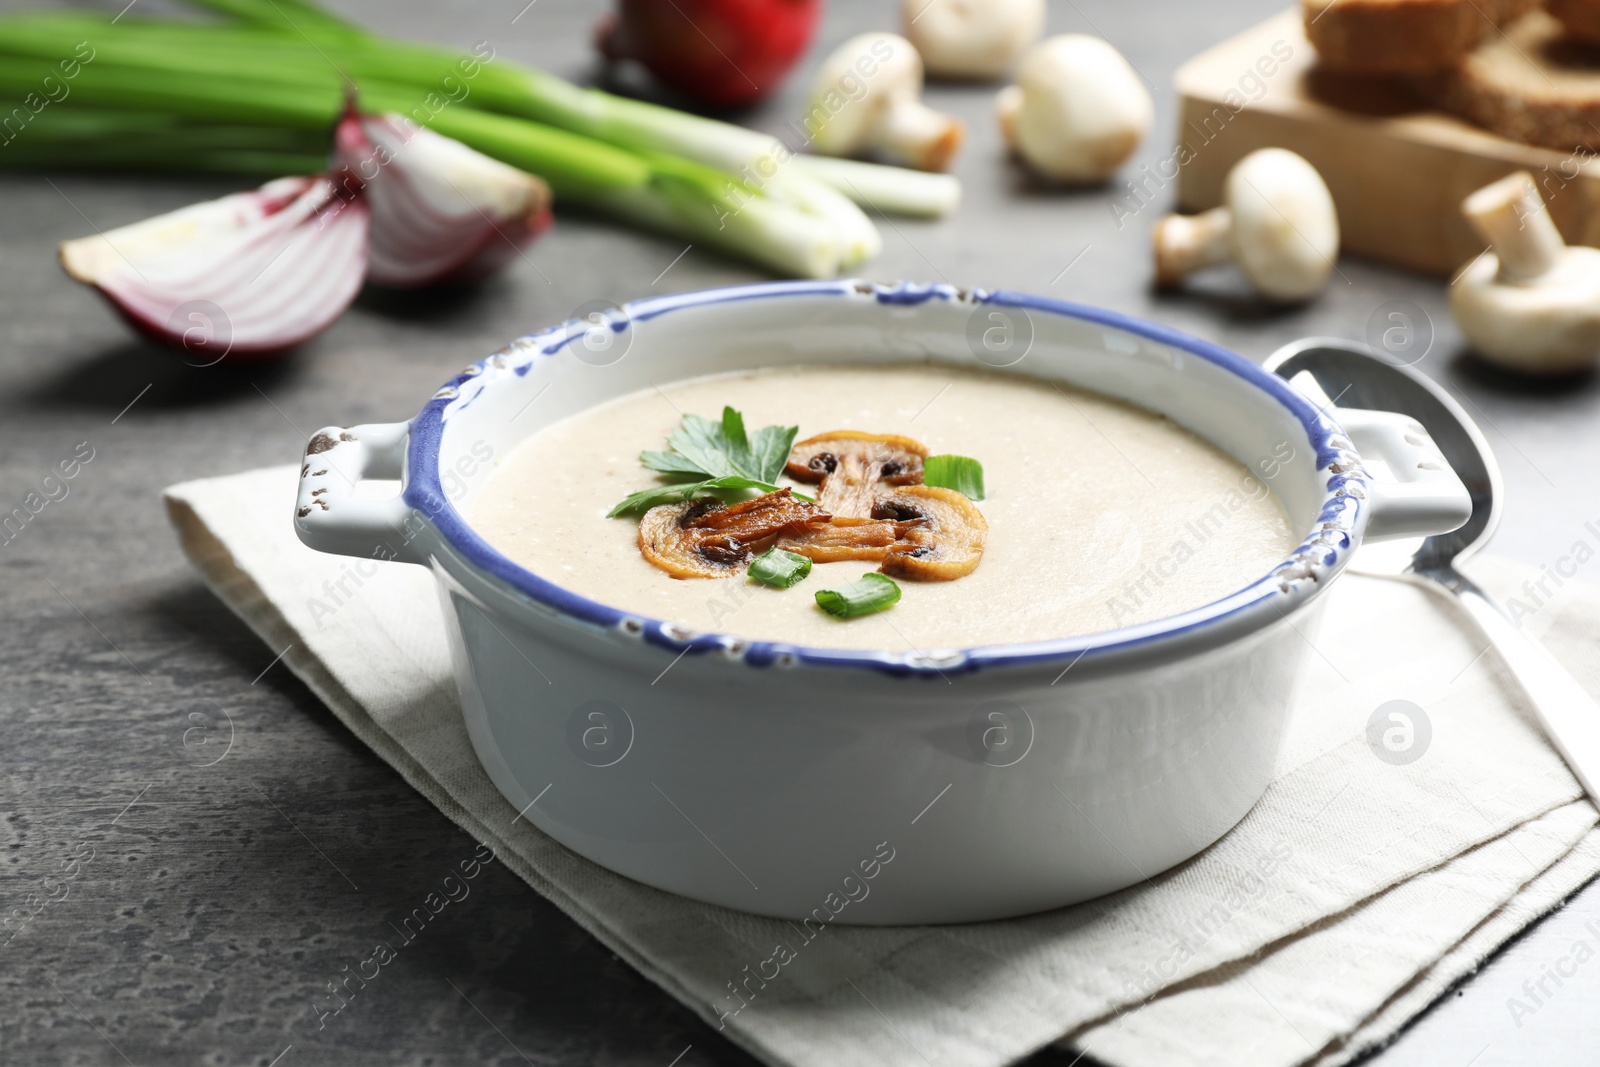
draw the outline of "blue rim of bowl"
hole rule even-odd
[[[839,280],[766,283],[684,293],[625,304],[611,326],[617,330],[683,309],[758,299],[829,296],[860,299],[869,295],[884,305],[914,306],[934,299],[1008,307],[1072,318],[1136,335],[1212,362],[1277,400],[1297,418],[1316,452],[1317,469],[1327,477],[1322,509],[1313,529],[1288,558],[1263,577],[1225,597],[1177,615],[1111,631],[1036,642],[987,645],[957,650],[919,650],[907,653],[824,648],[695,631],[681,625],[619,609],[579,595],[524,568],[492,547],[466,523],[443,489],[438,462],[439,443],[451,408],[477,398],[462,391],[492,367],[525,375],[537,360],[550,357],[593,328],[592,322],[569,322],[521,338],[499,352],[475,363],[443,385],[410,423],[404,501],[427,515],[438,534],[472,567],[541,604],[580,622],[636,636],[675,653],[724,653],[752,666],[813,666],[864,668],[896,675],[939,676],[989,667],[1075,665],[1231,622],[1274,603],[1259,625],[1281,618],[1291,605],[1322,588],[1348,561],[1365,508],[1369,481],[1341,428],[1281,379],[1222,347],[1157,324],[1098,308],[1006,290],[961,289],[950,285]]]

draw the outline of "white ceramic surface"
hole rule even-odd
[[[843,281],[760,285],[649,300],[523,338],[453,378],[410,423],[321,430],[308,447],[294,523],[311,548],[429,565],[438,580],[466,720],[476,751],[498,788],[529,821],[590,860],[651,885],[739,909],[794,919],[876,924],[974,921],[1057,907],[1131,885],[1196,854],[1236,824],[1264,791],[1320,601],[1366,533],[1401,537],[1453,529],[1468,517],[1468,495],[1417,425],[1372,412],[1349,414],[1350,433],[1275,377],[1215,346],[1144,322],[1021,294]],[[1232,596],[1172,618],[1103,634],[970,649],[839,651],[750,641],[629,614],[579,597],[503,558],[463,522],[464,503],[522,438],[577,409],[663,381],[766,364],[858,360],[886,363],[920,360],[1059,380],[1146,406],[1209,439],[1271,484],[1304,540],[1281,565]],[[1380,453],[1400,482],[1374,485],[1354,446]],[[404,478],[401,497],[370,500],[358,480]]]

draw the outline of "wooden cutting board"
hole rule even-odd
[[[1316,69],[1316,53],[1304,36],[1298,9],[1276,17],[1190,60],[1174,78],[1181,101],[1179,134],[1170,154],[1140,172],[1112,207],[1114,216],[1155,199],[1175,178],[1180,211],[1191,212],[1218,206],[1226,173],[1241,157],[1260,147],[1285,147],[1307,158],[1324,177],[1336,201],[1344,251],[1431,274],[1449,275],[1484,250],[1461,216],[1458,205],[1467,194],[1519,168],[1530,170],[1540,185],[1558,227],[1570,243],[1600,245],[1600,158],[1591,153],[1570,154],[1524,145],[1493,135],[1431,108],[1399,80],[1351,78]]]

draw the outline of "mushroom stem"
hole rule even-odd
[[[844,157],[872,152],[898,164],[930,170],[943,169],[962,142],[963,128],[958,119],[938,113],[921,102],[924,72],[921,57],[910,41],[892,34],[867,33],[846,41],[826,60],[814,84],[805,121],[817,152]]]
[[[1524,171],[1518,171],[1473,193],[1463,202],[1462,210],[1474,230],[1490,244],[1500,263],[1497,281],[1506,284],[1523,284],[1543,276],[1558,264],[1566,246],[1547,210],[1531,175]]]
[[[904,485],[921,483],[923,476],[923,459],[927,453],[926,447],[917,441],[895,435],[871,435],[857,431],[839,430],[809,438],[794,445],[785,471],[797,481],[821,484],[816,503],[831,515],[844,518],[867,518],[877,500],[881,484]]]
[[[1155,254],[1157,283],[1164,286],[1174,285],[1195,271],[1229,261],[1232,257],[1230,240],[1233,222],[1230,210],[1225,207],[1218,207],[1194,216],[1169,215],[1157,221],[1152,234]]]
[[[1600,249],[1582,245],[1566,246],[1551,220],[1530,173],[1521,170],[1472,194],[1462,204],[1463,213],[1476,231],[1493,246],[1472,260],[1451,280],[1450,305],[1462,333],[1482,357],[1517,371],[1548,374],[1570,373],[1591,366],[1600,354]]]
[[[1016,148],[1018,144],[1018,122],[1025,97],[1023,89],[1017,85],[1011,85],[1000,91],[995,100],[996,116],[1003,138],[1009,147]]]
[[[878,147],[891,158],[922,170],[943,171],[962,143],[964,130],[960,121],[927,106],[917,99],[907,96],[899,99],[885,109],[879,122],[875,141]]]

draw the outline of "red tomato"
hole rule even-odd
[[[822,7],[822,0],[619,0],[619,11],[601,24],[597,38],[601,52],[610,60],[630,59],[639,62],[663,85],[703,104],[722,108],[750,104],[774,91],[809,45]]]

